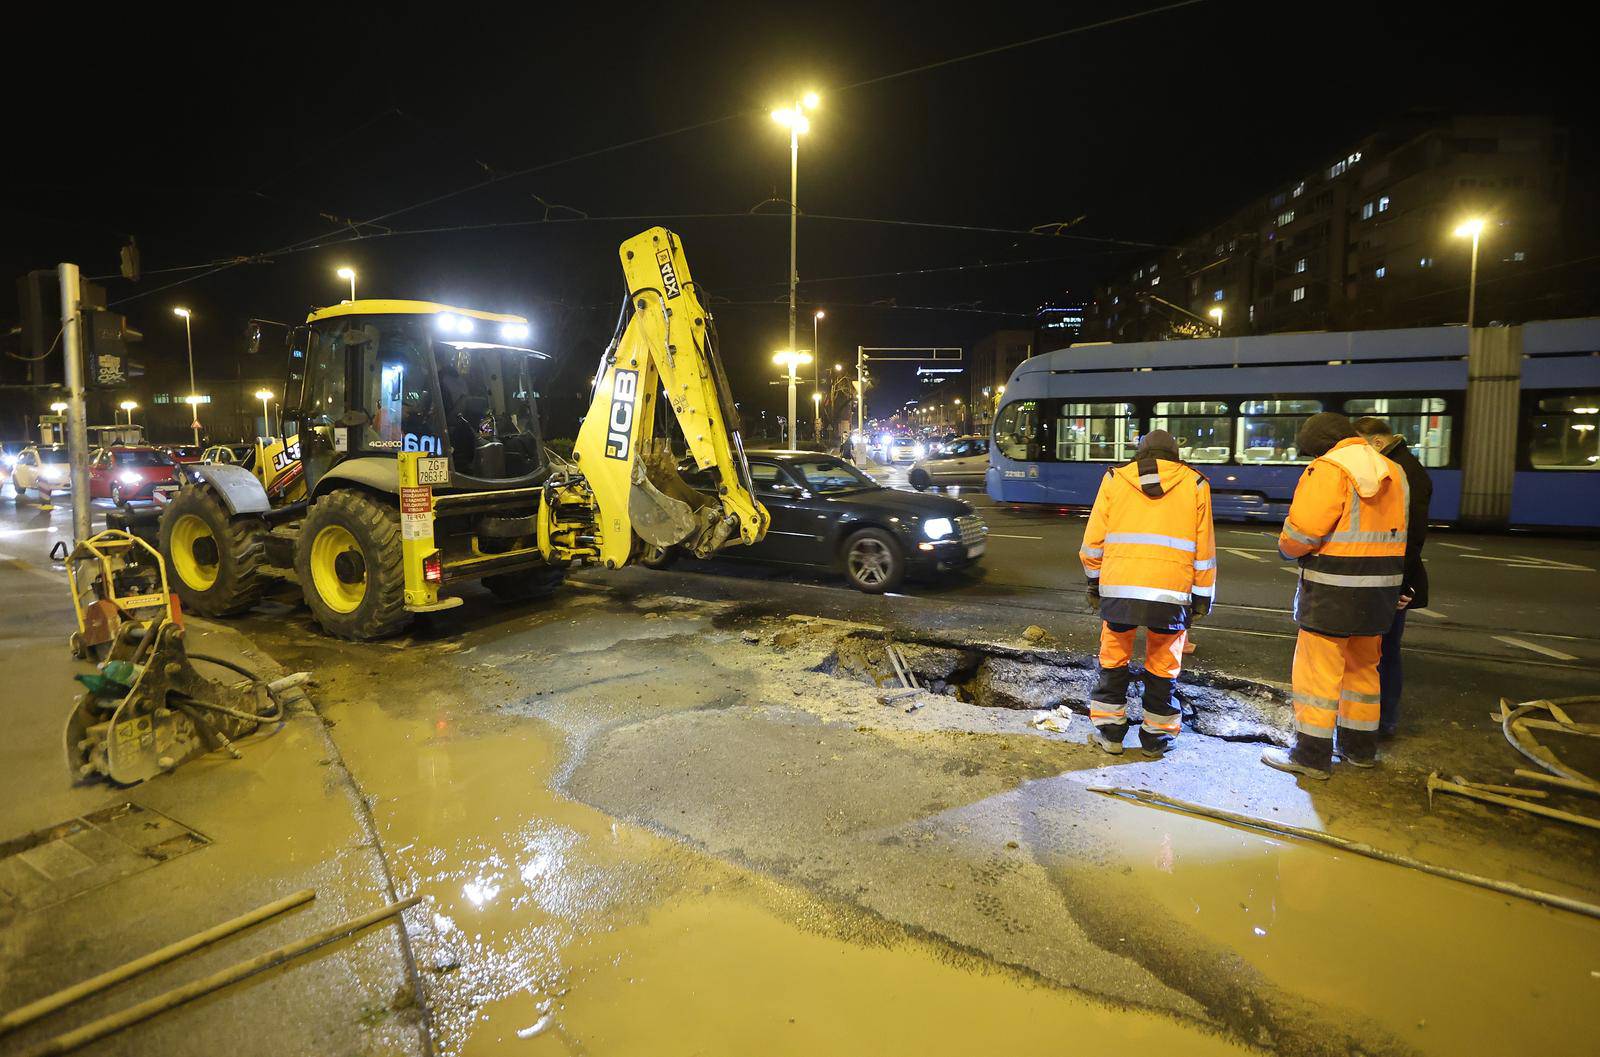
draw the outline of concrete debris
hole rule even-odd
[[[1064,706],[1051,711],[1039,713],[1030,723],[1033,728],[1051,733],[1064,734],[1069,732],[1072,712]]]
[[[741,637],[742,641],[752,644],[758,644],[761,640],[761,636],[756,632],[747,630],[741,633]]]
[[[1094,676],[1088,671],[1038,663],[1031,663],[996,657],[987,657],[980,665],[969,687],[975,703],[984,707],[1026,710],[1052,710],[1065,701],[1085,701]]]
[[[1057,642],[1047,629],[1038,625],[1030,625],[1022,632],[1022,638],[1029,643],[1044,645],[1053,645]]]

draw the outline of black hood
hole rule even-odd
[[[828,493],[826,497],[836,503],[888,511],[892,514],[904,517],[928,518],[965,516],[974,512],[969,504],[946,496],[929,493],[886,488],[872,488],[840,493]]]

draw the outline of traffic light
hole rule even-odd
[[[29,383],[35,385],[65,385],[61,316],[59,274],[53,270],[35,270],[18,280],[18,299],[21,310],[21,355],[29,361]],[[82,348],[85,364],[84,379],[87,388],[124,386],[129,379],[128,344],[142,340],[142,334],[128,325],[125,317],[106,308],[105,288],[85,280],[81,285]]]

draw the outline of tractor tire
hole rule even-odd
[[[566,570],[560,567],[546,566],[517,572],[487,576],[483,579],[484,586],[503,602],[519,602],[547,598],[557,592],[565,581]]]
[[[160,515],[159,548],[169,573],[169,585],[178,595],[184,610],[203,616],[219,617],[241,614],[257,604],[271,582],[266,570],[268,528],[258,517],[231,517],[219,497],[208,487],[190,485],[174,495]]]
[[[340,638],[362,641],[382,638],[399,632],[410,623],[414,615],[406,610],[400,515],[395,505],[360,491],[345,488],[313,500],[299,533],[295,549],[295,572],[307,605],[325,632]]]

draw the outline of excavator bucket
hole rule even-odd
[[[684,542],[699,534],[705,526],[701,513],[708,505],[706,498],[688,486],[678,473],[667,441],[658,438],[652,440],[641,452],[634,466],[628,503],[633,532],[649,544],[663,548]]]

